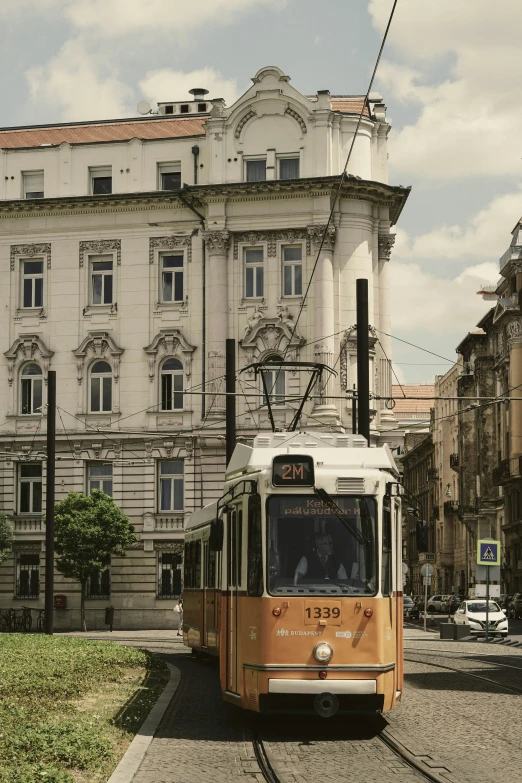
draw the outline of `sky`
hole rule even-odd
[[[476,295],[481,285],[498,281],[498,260],[511,242],[511,231],[522,214],[522,124],[520,30],[522,26],[522,3],[518,0],[399,0],[373,90],[382,92],[393,127],[389,137],[390,184],[412,185],[412,191],[396,230],[397,237],[391,263],[393,335],[444,357],[446,361],[394,339],[393,364],[400,382],[421,383],[447,371],[456,357],[455,348],[492,305]],[[194,85],[208,88],[212,97],[224,97],[228,105],[250,86],[250,78],[264,65],[279,65],[291,78],[294,86],[307,95],[326,88],[333,94],[365,94],[394,0],[231,0],[100,0],[0,0],[0,123],[1,127],[134,116],[138,100],[180,100]]]

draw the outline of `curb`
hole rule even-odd
[[[141,764],[167,708],[176,692],[181,680],[181,673],[177,667],[167,663],[170,673],[170,678],[161,694],[122,758],[107,783],[131,783]]]

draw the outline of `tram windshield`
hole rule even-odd
[[[333,508],[314,495],[277,495],[269,498],[267,506],[268,554],[268,589],[271,594],[375,594],[377,590],[377,566],[376,533],[377,509],[374,497],[336,496],[332,498],[337,508]]]

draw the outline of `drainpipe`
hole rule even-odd
[[[201,420],[204,421],[206,410],[206,396],[205,392],[206,386],[206,247],[203,235],[205,228],[205,217],[191,205],[185,198],[182,193],[189,193],[189,186],[184,184],[182,190],[178,191],[178,196],[182,203],[194,213],[198,218],[201,224],[202,242],[202,338],[202,395]],[[195,148],[197,147],[193,147],[193,153]]]
[[[194,145],[191,149],[192,153],[194,157],[194,185],[198,185],[198,162],[199,154],[200,150],[198,145]]]

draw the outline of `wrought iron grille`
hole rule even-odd
[[[87,588],[87,598],[94,599],[109,599],[111,591],[110,572],[110,566],[107,566],[106,568],[89,578]]]
[[[181,565],[182,559],[181,555],[173,552],[159,552],[158,559],[159,574],[158,575],[158,588],[157,597],[161,599],[166,599],[178,597],[181,593],[181,570],[177,565]]]
[[[19,598],[30,599],[39,597],[40,589],[40,555],[36,553],[34,554],[18,554],[17,563],[16,596]]]

